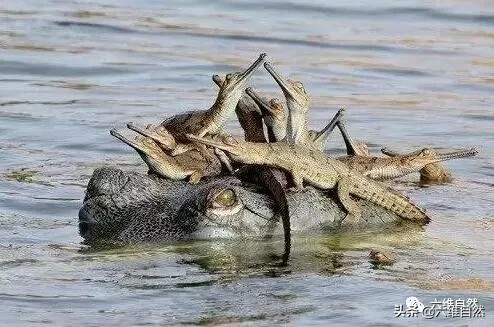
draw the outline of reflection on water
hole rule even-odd
[[[494,6],[490,2],[448,0],[439,2],[391,1],[291,1],[166,1],[45,1],[41,7],[37,1],[6,2],[0,10],[0,255],[0,321],[2,325],[81,324],[191,324],[248,323],[259,325],[276,323],[342,325],[407,325],[418,320],[394,318],[393,307],[412,295],[425,302],[444,297],[477,297],[488,314],[494,312],[492,263],[494,190],[493,73]],[[312,98],[311,125],[320,128],[339,106],[347,108],[350,130],[376,153],[383,146],[405,151],[428,145],[446,149],[478,146],[481,152],[477,158],[447,163],[456,179],[448,185],[421,187],[408,179],[394,184],[432,212],[433,222],[423,230],[387,230],[349,235],[298,235],[294,240],[294,252],[288,268],[278,266],[281,240],[261,242],[197,242],[163,246],[89,251],[80,245],[76,218],[87,180],[96,166],[116,163],[134,169],[144,169],[137,156],[107,135],[110,128],[127,122],[148,123],[190,108],[209,108],[215,89],[209,76],[236,70],[264,51],[283,72],[303,81]],[[373,266],[366,255],[374,247],[395,253],[398,262],[391,266]],[[261,90],[280,95],[274,82],[263,73],[258,73],[251,83]],[[437,319],[426,323],[488,325],[486,320]],[[335,136],[331,146],[342,148],[342,142]],[[239,127],[232,122],[229,129],[239,134]]]

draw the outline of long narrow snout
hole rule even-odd
[[[295,98],[297,95],[294,93],[292,88],[277,70],[272,66],[270,62],[265,62],[264,65],[265,68],[272,77],[273,77],[284,93],[288,93],[291,97]]]
[[[244,71],[240,74],[239,82],[243,81],[249,78],[259,67],[264,61],[267,56],[267,54],[265,53],[261,53],[257,60],[253,63]]]
[[[127,123],[127,128],[140,134],[146,137],[152,137],[152,133],[150,131],[140,127],[136,125],[132,122],[128,122],[130,123]]]
[[[444,153],[438,153],[437,155],[439,160],[442,161],[460,158],[472,157],[477,155],[478,153],[478,149],[474,147],[475,148],[466,149],[455,151]]]
[[[141,145],[134,141],[133,141],[119,133],[115,128],[114,128],[110,130],[110,134],[118,139],[124,143],[128,145],[137,151],[141,152],[145,152],[145,150]]]

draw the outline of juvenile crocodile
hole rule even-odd
[[[264,61],[266,57],[266,53],[262,53],[257,60],[253,63],[243,72],[231,73],[226,75],[225,80],[221,86],[216,99],[211,108],[207,110],[194,111],[174,116],[162,122],[161,126],[165,127],[175,138],[179,144],[171,154],[174,155],[185,152],[191,148],[187,140],[184,135],[188,133],[200,136],[208,134],[214,135],[220,131],[224,124],[231,115],[237,106],[238,101],[242,96],[245,88],[251,76]]]
[[[373,179],[392,179],[401,177],[412,173],[419,172],[427,166],[439,162],[454,159],[475,156],[479,151],[475,148],[467,149],[444,153],[438,153],[428,148],[424,148],[408,154],[402,155],[396,155],[389,157],[353,156],[339,157],[338,160],[344,162],[349,168],[359,172]],[[389,150],[384,149],[387,154]]]
[[[219,138],[214,140],[190,134],[186,136],[192,140],[210,146],[215,147],[228,152],[232,160],[248,164],[266,165],[286,170],[292,175],[296,187],[303,188],[303,181],[322,189],[336,189],[338,198],[345,209],[350,215],[356,224],[360,218],[360,210],[348,195],[352,195],[379,205],[406,219],[428,222],[429,218],[424,211],[409,201],[406,197],[402,196],[378,183],[348,168],[344,163],[328,157],[319,151],[311,148],[285,142],[265,143],[251,143],[237,140],[230,136]]]
[[[241,126],[244,131],[245,140],[251,142],[266,142],[263,127],[262,118],[262,114],[260,109],[256,103],[246,95],[244,93],[239,100],[235,110],[238,120]],[[212,79],[217,86],[221,87],[223,84],[225,79],[218,75],[213,75]]]
[[[165,153],[159,145],[150,138],[141,136],[137,136],[134,141],[128,138],[119,133],[116,129],[111,129],[110,134],[136,150],[148,167],[149,171],[165,178],[176,180],[182,180],[189,176],[189,182],[194,183],[198,183],[203,176],[215,176],[220,174],[222,170],[221,162],[214,155],[207,161],[199,151],[193,149],[183,154],[174,157]]]
[[[307,113],[310,107],[310,99],[303,85],[300,81],[288,79],[284,79],[279,72],[278,73],[269,62],[265,62],[264,66],[268,72],[275,80],[282,90],[284,94],[289,113],[287,119],[287,138],[285,139],[292,143],[303,144],[310,142],[307,125]]]

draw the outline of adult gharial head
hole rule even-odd
[[[189,239],[200,239],[260,236],[268,235],[277,224],[271,199],[262,188],[251,184],[245,185],[234,177],[215,177],[195,185],[182,181],[175,181],[135,172],[127,172],[111,167],[103,167],[95,170],[89,182],[83,205],[79,212],[79,231],[87,244],[126,244],[152,242],[162,242]]]

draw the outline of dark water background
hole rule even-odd
[[[23,1],[3,1],[0,7],[0,326],[58,325],[63,326],[89,325],[218,324],[269,325],[273,324],[383,326],[406,325],[491,326],[494,313],[494,213],[494,2],[478,0],[410,1],[318,1],[130,1]],[[292,260],[287,268],[272,267],[272,254],[279,250],[280,242],[260,243],[217,241],[83,253],[77,229],[77,215],[88,179],[94,168],[108,163],[145,170],[136,154],[108,135],[109,129],[129,121],[149,123],[188,109],[210,107],[216,89],[209,76],[239,70],[262,52],[266,52],[282,72],[303,81],[313,100],[311,125],[320,128],[341,105],[347,109],[350,132],[369,143],[374,154],[383,146],[405,151],[429,145],[446,149],[479,146],[478,158],[447,163],[456,180],[448,185],[422,187],[415,183],[416,176],[394,184],[431,212],[434,219],[423,231],[367,233],[355,235],[299,236],[294,239]],[[443,298],[476,297],[485,308],[486,319],[418,318],[394,318],[394,304],[404,304],[407,296],[416,296],[424,303]],[[396,265],[376,270],[366,257],[371,247],[389,250],[399,257]],[[256,88],[271,92],[280,92],[262,69],[251,82]],[[342,149],[338,135],[330,145]],[[234,121],[228,129],[240,133]]]

